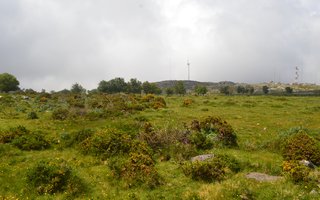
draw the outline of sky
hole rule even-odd
[[[20,88],[55,90],[69,89],[76,82],[88,89],[96,88],[101,80],[109,80],[116,77],[123,77],[127,81],[131,78],[136,78],[142,81],[181,80],[188,80],[188,71],[187,62],[190,61],[190,76],[192,80],[213,82],[226,81],[256,83],[272,81],[290,83],[295,81],[295,66],[299,67],[299,82],[315,83],[320,84],[320,0],[314,0],[75,0],[0,0],[0,74],[5,72],[15,75],[20,82]]]

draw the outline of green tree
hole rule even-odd
[[[174,89],[172,88],[166,88],[165,91],[166,95],[169,96],[173,95],[174,93]]]
[[[161,88],[160,88],[154,83],[150,83],[147,81],[142,84],[142,88],[144,92],[144,93],[149,94],[161,94],[162,91]]]
[[[175,91],[176,94],[182,95],[186,94],[186,91],[183,81],[180,81],[176,82],[176,83],[174,87]]]
[[[206,87],[205,86],[197,85],[196,84],[194,91],[195,89],[195,92],[199,95],[205,95],[208,91]]]
[[[268,94],[269,92],[269,87],[265,85],[265,86],[262,87],[262,90],[264,94]]]
[[[228,86],[224,86],[219,89],[221,91],[219,92],[226,95],[230,95],[233,94],[234,90],[234,87],[230,86],[226,85]]]
[[[108,88],[108,82],[104,80],[103,80],[99,82],[97,90],[100,92],[105,93],[107,92]]]
[[[4,74],[0,74],[0,91],[5,92],[14,91],[19,90],[19,87],[18,87],[20,83],[19,82],[16,78],[16,77],[8,73],[2,73]]]
[[[286,87],[285,90],[287,94],[292,94],[293,90],[291,87]]]
[[[130,79],[130,80],[127,84],[127,89],[128,93],[131,93],[140,94],[142,89],[142,84],[139,80],[135,79]]]
[[[246,88],[243,86],[239,85],[239,87],[238,85],[236,89],[238,94],[242,94],[246,93]]]
[[[246,93],[251,94],[255,93],[254,92],[254,87],[250,85],[246,85],[245,88]]]
[[[81,84],[76,83],[74,84],[73,84],[70,90],[71,93],[77,93],[75,94],[85,93],[86,91],[87,90],[80,85]]]
[[[105,80],[100,81],[100,82],[98,86],[98,90],[99,92],[108,93],[113,93],[126,92],[127,88],[127,84],[124,80],[123,78],[115,78],[108,81],[103,81]]]

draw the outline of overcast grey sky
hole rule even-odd
[[[89,89],[96,88],[99,81],[111,79],[115,77],[134,78],[144,81],[156,81],[172,79],[187,79],[187,59],[191,64],[191,80],[208,81],[262,82],[273,81],[294,82],[295,66],[300,66],[300,82],[320,83],[320,0],[90,0],[0,0],[0,73],[6,72],[14,74],[20,81],[22,88],[28,88],[52,90],[60,90],[64,88],[70,88],[73,83],[77,82]]]

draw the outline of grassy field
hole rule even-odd
[[[70,97],[58,96],[42,97],[38,95],[30,95],[30,99],[23,99],[22,95],[9,95],[3,94],[0,100],[0,127],[2,135],[11,131],[16,127],[21,126],[32,132],[40,131],[50,146],[39,150],[19,148],[19,142],[0,142],[0,199],[320,199],[319,186],[302,182],[296,183],[285,176],[282,169],[283,159],[277,143],[280,134],[294,128],[305,128],[310,136],[314,138],[318,146],[320,139],[320,97],[261,96],[224,96],[220,95],[198,96],[177,96],[163,97],[167,106],[151,106],[144,103],[144,107],[136,109],[121,108],[114,110],[115,106],[103,115],[89,115],[90,99],[86,96],[78,97],[84,101],[83,106],[71,106]],[[89,153],[84,153],[85,144],[80,145],[76,143],[68,144],[70,137],[85,129],[90,129],[94,132],[102,130],[102,139],[110,130],[131,136],[128,140],[135,139],[139,140],[141,133],[145,131],[146,122],[152,124],[154,134],[158,133],[164,137],[169,137],[174,133],[186,131],[193,120],[202,120],[209,116],[217,116],[228,122],[232,127],[237,136],[238,147],[213,146],[207,149],[198,149],[192,154],[223,154],[236,159],[240,167],[238,172],[226,173],[222,180],[212,181],[195,180],[185,174],[182,168],[182,163],[187,162],[189,158],[182,158],[176,155],[178,150],[174,148],[175,153],[162,153],[166,148],[151,151],[154,162],[154,169],[160,178],[160,184],[151,187],[143,183],[129,186],[126,178],[117,177],[110,166],[111,162],[118,162],[129,153],[125,151],[111,156],[105,156],[103,152],[97,153],[98,146],[93,153],[89,147]],[[67,189],[56,192],[39,192],[39,188],[33,187],[28,176],[36,164],[42,160],[62,160],[72,171],[73,176],[79,178],[74,182],[81,182],[81,186],[68,186]],[[284,177],[274,182],[260,182],[251,179],[247,179],[245,175],[250,172],[259,172]],[[66,119],[52,119],[53,112],[60,107],[70,111]],[[33,110],[39,119],[27,119]],[[169,158],[162,158],[166,154],[170,154]]]

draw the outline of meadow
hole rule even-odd
[[[320,138],[320,97],[274,96],[263,95],[257,96],[237,95],[231,96],[216,94],[201,96],[192,95],[180,96],[131,95],[123,94],[108,95],[96,94],[55,94],[39,93],[37,94],[1,94],[0,103],[0,199],[320,199],[320,176],[316,169],[309,171],[293,164],[284,151],[284,145],[297,134],[303,132],[307,135],[306,141],[313,141],[311,149],[319,150]],[[191,157],[202,154],[210,154],[219,155],[221,159],[214,160],[218,170],[222,170],[220,174],[213,174],[201,166],[196,170],[198,166],[190,161]],[[262,182],[245,177],[249,172],[258,172],[282,177],[276,181]],[[303,174],[296,175],[285,169],[285,163]],[[228,135],[226,140],[220,130],[230,130],[233,135]],[[318,161],[317,152],[310,152],[316,157],[314,163]]]

